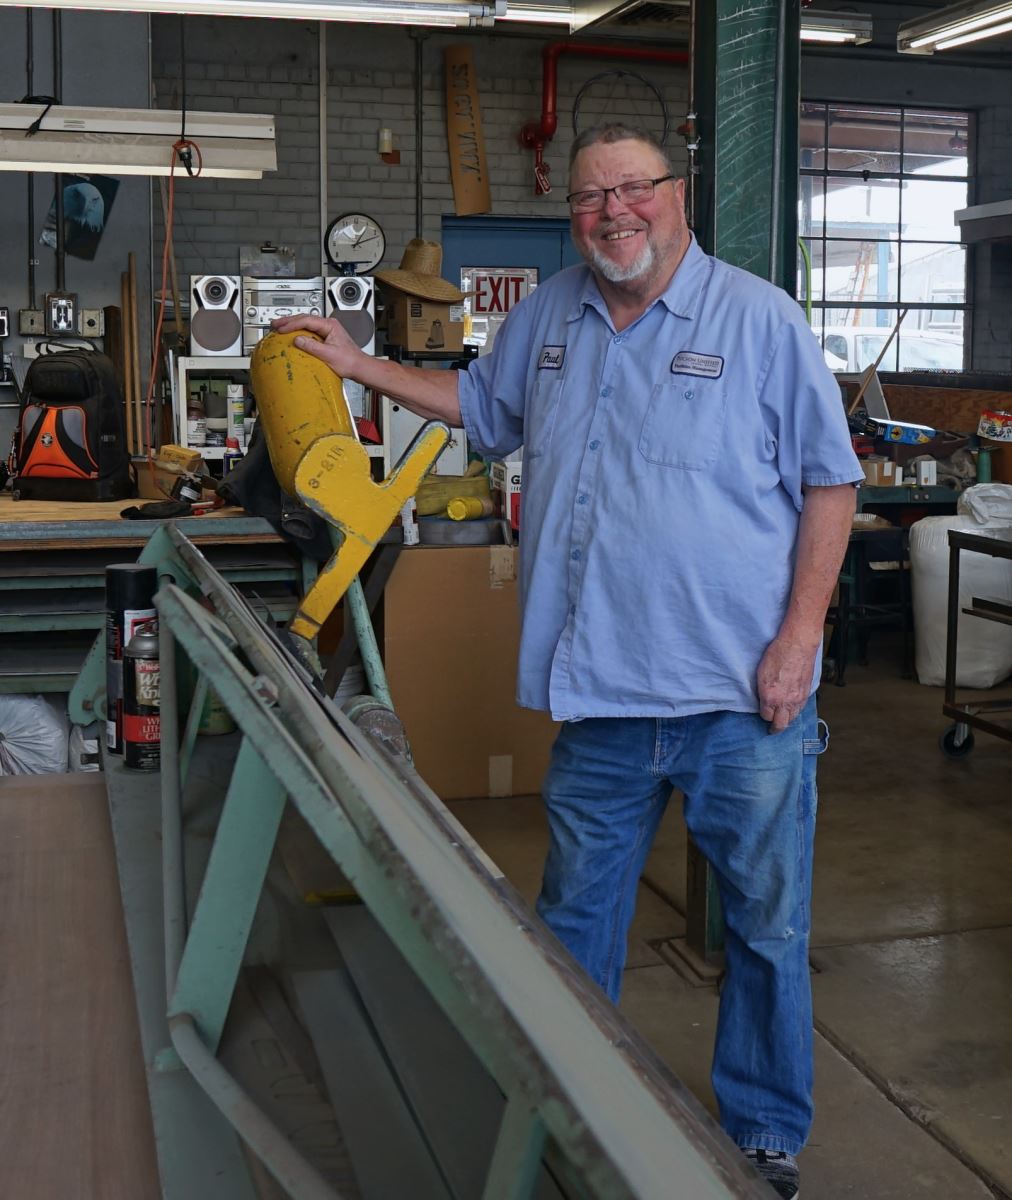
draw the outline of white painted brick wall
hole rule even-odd
[[[191,109],[270,112],[276,116],[279,170],[261,182],[180,179],[176,189],[174,235],[179,274],[238,271],[238,246],[269,241],[295,248],[299,273],[314,274],[320,269],[318,82],[319,53],[315,27],[295,22],[189,18],[187,27],[186,102]],[[540,116],[543,39],[505,34],[458,34],[428,33],[423,42],[422,176],[424,236],[439,237],[441,216],[454,212],[446,142],[442,52],[446,45],[466,41],[474,50],[495,215],[565,216],[566,168],[574,98],[581,84],[613,66],[604,60],[562,56],[558,74],[558,133],[545,152],[555,190],[547,197],[534,196],[533,153],[518,146],[519,128]],[[404,246],[416,232],[415,40],[406,29],[331,24],[327,33],[329,218],[349,210],[363,210],[377,217],[387,236],[387,265],[397,265]],[[181,88],[177,21],[173,18],[152,18],[153,78],[159,106],[179,107]],[[687,76],[683,67],[649,62],[635,68],[663,92],[669,115],[668,147],[677,169],[685,168],[684,142],[674,130],[684,119]],[[611,83],[612,100],[590,98],[583,111],[660,127],[653,110],[635,89]],[[380,126],[391,128],[402,161],[392,167],[381,160],[375,147]],[[156,205],[156,251],[163,236],[160,207]]]

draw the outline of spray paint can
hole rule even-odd
[[[125,767],[138,770],[157,771],[160,767],[160,671],[157,620],[141,623],[123,653],[123,750]]]
[[[157,585],[157,573],[155,568],[136,563],[112,564],[106,568],[106,743],[108,751],[118,754],[123,752],[122,729],[123,703],[123,652],[142,622],[151,620],[157,616],[153,600]]]

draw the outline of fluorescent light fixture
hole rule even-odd
[[[903,53],[926,54],[978,41],[1012,31],[1012,0],[970,0],[970,2],[953,5],[902,23],[897,32],[897,49]]]
[[[507,0],[506,12],[500,16],[499,20],[570,26],[573,20],[573,12],[570,6],[541,6],[532,4],[512,3],[512,0]]]
[[[173,110],[142,110],[61,106],[20,103],[0,103],[0,170],[10,171],[154,176],[170,174],[173,156],[172,145],[180,138],[184,114]],[[277,170],[274,119],[271,115],[222,112],[186,112],[185,136],[199,147],[202,177],[261,179],[264,172]],[[186,178],[186,169],[177,160],[175,174]],[[27,132],[41,116],[40,129],[29,137]]]
[[[28,6],[62,9],[164,13],[180,13],[211,16],[235,16],[296,19],[300,20],[432,25],[448,27],[491,24],[505,9],[507,0],[490,0],[486,3],[454,3],[450,0],[443,2],[419,3],[403,0],[386,3],[382,0],[345,0],[330,4],[324,0],[44,0],[29,0]],[[0,6],[26,7],[14,0],[0,0]]]
[[[864,44],[870,42],[872,37],[872,19],[870,15],[850,12],[826,12],[808,9],[803,9],[801,13],[801,42],[806,43],[835,44]]]

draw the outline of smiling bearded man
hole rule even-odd
[[[814,709],[825,613],[848,539],[861,469],[852,449],[839,389],[797,304],[776,287],[704,254],[685,225],[683,184],[648,133],[610,124],[579,135],[572,148],[569,202],[573,240],[587,263],[555,273],[509,312],[491,352],[458,371],[422,370],[371,358],[357,349],[337,322],[313,317],[284,318],[279,330],[310,329],[326,339],[297,342],[346,377],[381,391],[420,415],[465,427],[470,447],[495,458],[524,447],[518,701],[563,721],[543,789],[551,836],[537,912],[588,973],[617,1001],[640,875],[673,788],[683,793],[685,823],[716,875],[726,924],[727,975],[721,994],[712,1077],[723,1127],[784,1200],[798,1196],[796,1155],[806,1141],[812,1118],[812,1020],[807,951],[816,796],[815,764],[828,736]]]

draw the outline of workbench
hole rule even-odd
[[[164,520],[124,520],[119,514],[137,501],[90,503],[17,501],[8,493],[0,494],[0,693],[67,691],[105,620],[105,567],[111,563],[135,561],[141,549]],[[264,518],[250,516],[238,508],[224,508],[211,514],[179,519],[175,522],[230,582],[278,621],[287,621],[316,572],[316,564],[304,561],[297,549],[281,538]]]

